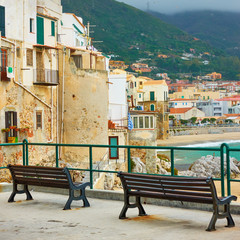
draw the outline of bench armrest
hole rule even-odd
[[[220,198],[218,200],[218,204],[220,205],[224,205],[230,203],[232,201],[236,201],[237,199],[238,198],[234,195],[231,195],[226,197]]]

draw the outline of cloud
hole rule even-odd
[[[197,10],[212,10],[229,11],[240,12],[240,1],[238,0],[117,0],[120,2],[124,2],[130,5],[134,6],[143,10],[146,10],[149,6],[149,9],[163,13],[172,13],[184,11]]]

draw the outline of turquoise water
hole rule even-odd
[[[179,150],[175,150],[174,152],[175,164],[176,168],[184,169],[191,165],[194,162],[199,159],[203,156],[211,155],[220,156],[220,152],[208,151],[201,151]],[[226,143],[228,144],[230,148],[235,148],[239,149],[239,151],[235,152],[230,152],[230,157],[234,157],[239,161],[240,161],[240,140],[231,140],[231,141],[211,142],[207,142],[199,144],[183,145],[179,147],[195,147],[204,148],[209,147],[216,148],[220,147],[222,143]],[[170,151],[160,150],[158,151],[170,157]]]

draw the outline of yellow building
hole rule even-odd
[[[200,90],[194,87],[189,87],[185,89],[184,90],[183,88],[181,92],[175,92],[171,94],[169,94],[169,97],[172,99],[190,99],[203,100],[216,99],[220,98],[220,92],[214,91],[208,91]]]

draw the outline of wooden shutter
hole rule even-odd
[[[10,113],[9,115],[10,112],[5,112],[5,128],[8,128],[10,126],[9,123],[9,117]],[[7,131],[5,134],[5,140],[6,144],[8,141],[8,137],[9,133]]]
[[[53,21],[51,21],[51,36],[55,36],[55,22]]]
[[[31,49],[27,49],[26,53],[27,61],[27,66],[33,66],[33,50]]]
[[[0,7],[0,26],[1,36],[5,36],[5,7],[1,6]]]
[[[13,126],[17,126],[17,112],[13,112]],[[12,136],[17,137],[17,133],[14,129],[13,134],[14,135]]]
[[[37,44],[45,45],[44,44],[44,19],[42,17],[38,17],[37,15]]]

